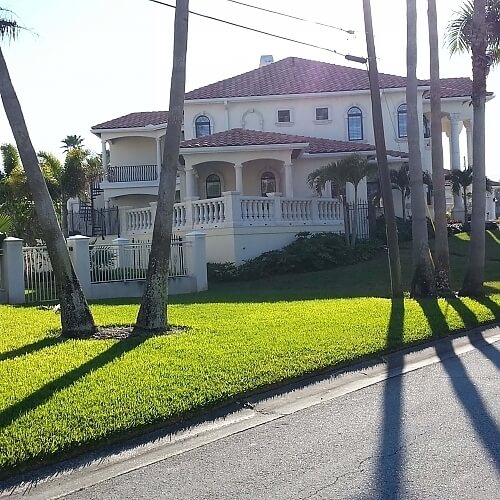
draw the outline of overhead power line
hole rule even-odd
[[[334,49],[328,48],[310,43],[286,37],[243,25],[233,22],[208,15],[189,10],[190,15],[197,16],[243,29],[261,34],[294,43],[329,52],[346,58],[346,54],[340,52]],[[175,5],[158,0],[147,0],[147,1],[164,6],[175,9]]]
[[[227,0],[225,1],[243,6],[266,12],[296,20],[302,21],[337,30],[342,31],[350,35],[355,35],[355,30],[349,30],[336,26],[304,18],[281,12],[250,4],[246,3],[236,0]]]

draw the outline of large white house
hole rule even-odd
[[[185,95],[183,140],[181,144],[178,187],[173,229],[179,236],[196,229],[207,233],[208,261],[231,261],[239,263],[269,249],[278,248],[291,241],[298,231],[343,231],[343,218],[339,201],[329,191],[317,198],[305,181],[312,170],[355,152],[373,158],[375,153],[368,75],[365,70],[291,57],[275,62],[269,57],[262,57],[260,68],[189,92]],[[167,111],[133,113],[92,126],[92,130],[102,141],[104,179],[94,193],[94,208],[114,208],[120,223],[119,231],[122,236],[139,238],[150,237],[155,216],[159,171],[168,115]],[[470,105],[471,82],[469,78],[442,79],[443,128],[450,140],[451,168],[460,168],[462,156],[459,138],[463,129],[467,134],[467,163],[472,164],[472,109]],[[400,168],[408,152],[404,77],[381,73],[380,82],[386,143],[391,168]],[[424,170],[431,170],[429,83],[421,80],[418,89],[418,106],[421,116],[420,145]],[[358,196],[365,201],[377,188],[377,181],[363,182]],[[395,193],[396,210],[401,214],[401,198]]]

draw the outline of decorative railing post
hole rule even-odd
[[[319,203],[319,199],[314,197],[311,201],[311,215],[313,224],[319,224],[320,222]]]
[[[91,280],[90,265],[90,253],[89,246],[90,238],[82,235],[75,235],[77,236],[72,236],[67,239],[67,244],[68,248],[75,272],[79,280],[83,293],[89,298]]]
[[[130,262],[126,250],[126,245],[129,245],[130,241],[128,238],[118,237],[120,238],[113,239],[112,242],[116,247],[116,268],[122,268],[122,269],[130,267]]]
[[[120,233],[123,235],[123,234],[127,234],[130,230],[130,229],[127,218],[129,214],[126,212],[134,207],[128,206],[122,206],[124,207],[120,207],[119,216]]]
[[[224,198],[225,210],[225,225],[231,227],[241,225],[242,220],[241,201],[241,194],[237,191],[226,191],[221,194]]]
[[[206,234],[198,231],[194,231],[185,235],[185,240],[187,243],[187,248],[186,248],[188,256],[187,262],[188,266],[188,274],[196,279],[196,291],[203,291],[208,289],[207,269],[206,248]]]
[[[186,197],[185,199],[186,219],[185,226],[187,230],[189,230],[193,229],[194,225],[193,200],[194,201],[196,201],[200,198],[196,196],[191,196],[193,197]]]
[[[7,293],[8,304],[21,304],[25,302],[24,266],[23,255],[23,240],[12,237],[8,237],[4,239],[2,247],[3,251],[2,264],[2,280],[3,286]]]
[[[272,220],[280,224],[283,220],[282,206],[281,199],[282,193],[280,192],[274,192],[272,193],[268,193],[267,196],[273,200],[273,211]]]

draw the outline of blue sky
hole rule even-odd
[[[17,41],[2,46],[29,128],[36,150],[47,150],[60,154],[60,140],[70,133],[83,136],[88,147],[100,151],[100,142],[88,131],[92,125],[133,111],[160,110],[168,108],[172,48],[173,10],[143,0],[1,0],[0,5],[16,12],[22,24],[32,29],[33,33],[24,32]],[[188,53],[187,90],[220,80],[256,68],[261,54],[273,54],[275,61],[291,55],[340,64],[346,63],[343,58],[330,53],[253,33],[192,16],[190,20]],[[361,0],[307,0],[273,0],[272,9],[356,30],[354,37],[341,32],[260,12],[221,0],[191,0],[190,9],[348,53],[366,55]],[[402,0],[372,0],[375,32],[380,71],[404,75],[406,43],[405,4]],[[500,166],[494,150],[497,118],[500,114],[500,97],[487,105],[487,172],[490,177],[500,180]],[[417,0],[419,11],[419,77],[428,78],[428,60],[426,0]],[[470,56],[451,57],[443,46],[441,53],[442,77],[471,76]],[[441,34],[458,3],[457,0],[438,0],[438,14]],[[2,108],[0,112],[0,143],[13,140]],[[488,88],[494,91],[500,87],[500,70],[496,69],[490,74]],[[268,7],[272,4],[265,0],[248,0],[248,3]],[[461,133],[462,157],[465,153],[465,133]]]

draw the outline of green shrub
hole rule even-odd
[[[263,278],[278,274],[297,273],[316,271],[344,265],[348,265],[368,260],[380,252],[382,245],[380,241],[358,242],[355,248],[347,248],[344,237],[333,233],[297,233],[295,241],[280,250],[275,250],[267,252],[238,266],[231,263],[215,264],[208,264],[208,274],[209,280],[219,281],[250,280]]]

